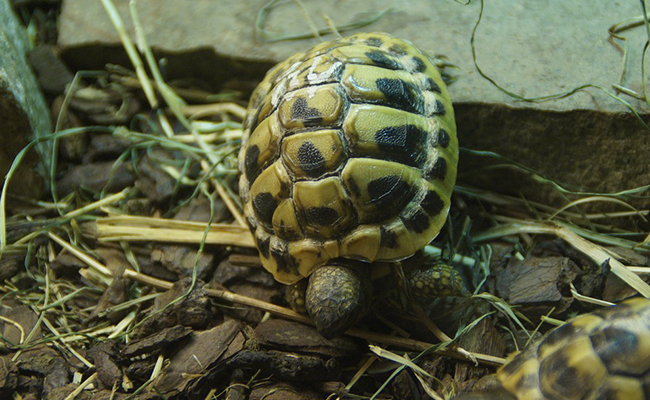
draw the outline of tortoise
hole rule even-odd
[[[637,400],[650,399],[650,300],[643,298],[635,298],[610,307],[576,317],[548,334],[519,353],[514,353],[496,373],[496,387],[480,393],[457,396],[453,400],[606,400]]]
[[[332,337],[346,330],[366,312],[371,298],[371,274],[383,263],[403,260],[416,254],[436,237],[446,221],[457,171],[458,145],[453,108],[447,88],[438,69],[430,59],[408,42],[383,33],[360,33],[346,38],[322,43],[303,53],[296,54],[271,69],[252,94],[243,125],[243,133],[239,162],[240,177],[239,188],[245,216],[258,248],[263,266],[281,283],[306,287],[304,305],[319,331],[326,337]],[[411,279],[416,289],[461,291],[463,281],[451,267],[438,266]]]

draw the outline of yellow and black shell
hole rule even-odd
[[[257,243],[263,265],[280,283],[291,284],[310,275],[312,271],[332,259],[343,258],[367,261],[392,261],[406,258],[425,246],[437,235],[445,222],[456,177],[458,150],[454,113],[447,89],[438,70],[426,56],[409,43],[383,33],[365,33],[317,45],[304,53],[297,54],[271,69],[252,95],[245,121],[239,162],[240,176],[240,192],[246,217]]]
[[[497,371],[497,377],[504,389],[520,400],[594,400],[598,399],[619,400],[639,400],[650,399],[650,300],[639,298],[626,301],[618,305],[580,316],[553,331],[542,340],[509,358],[506,364]]]

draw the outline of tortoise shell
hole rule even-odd
[[[343,258],[366,261],[393,261],[406,258],[425,246],[437,235],[445,222],[456,177],[458,147],[453,109],[447,89],[438,70],[427,57],[409,43],[382,33],[365,33],[320,44],[305,52],[293,56],[271,69],[252,95],[245,120],[241,151],[239,156],[240,192],[247,221],[255,237],[263,265],[279,281],[286,284],[295,283],[332,259]]]
[[[650,300],[639,298],[580,316],[553,331],[544,338],[521,352],[510,356],[506,364],[497,371],[497,377],[503,388],[521,400],[543,400],[604,399],[641,400],[650,398]]]

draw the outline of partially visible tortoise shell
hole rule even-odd
[[[640,298],[626,301],[618,305],[580,316],[553,331],[542,340],[527,348],[522,352],[511,356],[503,367],[497,371],[497,377],[505,389],[520,400],[593,400],[600,399],[637,400],[650,399],[650,300]]]
[[[252,95],[245,121],[239,163],[241,173],[240,192],[246,217],[256,240],[264,267],[280,282],[291,284],[310,275],[312,271],[332,259],[343,258],[367,261],[392,261],[406,258],[429,243],[439,232],[445,222],[456,177],[458,148],[453,110],[447,89],[438,70],[427,57],[409,43],[382,33],[364,33],[318,45],[306,52],[297,54],[271,69]]]

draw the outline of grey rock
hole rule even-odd
[[[371,12],[392,9],[383,18],[369,26],[342,33],[346,35],[361,31],[383,31],[410,40],[430,55],[443,54],[459,69],[451,71],[457,81],[449,88],[455,104],[461,144],[465,148],[496,152],[568,187],[578,186],[590,191],[614,192],[650,183],[648,133],[621,103],[594,87],[565,98],[542,102],[520,101],[501,91],[478,73],[473,61],[470,40],[482,4],[477,0],[465,5],[452,1],[413,0],[396,3],[389,0],[369,0],[362,2],[305,2],[306,10],[319,27],[324,27],[323,13],[340,26]],[[482,21],[476,32],[475,44],[478,66],[505,89],[524,97],[539,97],[568,91],[584,84],[596,85],[613,92],[612,84],[617,82],[640,93],[641,87],[640,63],[645,29],[640,26],[622,33],[627,39],[628,56],[624,81],[620,81],[623,59],[622,53],[609,39],[608,28],[642,12],[637,2],[597,0],[528,2],[505,0],[498,2],[486,2]],[[188,0],[139,0],[138,8],[149,43],[159,55],[168,57],[165,71],[172,77],[188,75],[216,84],[235,79],[259,78],[269,66],[319,42],[315,39],[262,43],[254,33],[255,17],[267,0],[234,1]],[[119,40],[100,3],[80,0],[65,0],[61,17],[60,43],[65,58],[77,68],[102,68],[107,61],[128,64],[119,51]],[[541,194],[540,187],[528,174],[502,168],[498,173],[483,171],[485,166],[503,161],[461,154],[460,182],[517,194],[523,193],[529,199],[551,198],[561,202],[566,201],[549,190]],[[266,27],[272,32],[309,33],[309,27],[303,14],[292,2],[286,2],[269,12]],[[116,4],[131,32],[127,0],[116,0]],[[620,96],[643,114],[647,114],[649,107],[636,99]]]
[[[41,44],[31,49],[27,55],[29,61],[37,76],[40,87],[46,93],[50,95],[56,95],[64,93],[66,86],[72,82],[74,75],[62,61],[58,56],[53,46]]]
[[[5,177],[16,155],[34,138],[41,137],[51,131],[50,115],[35,78],[27,63],[25,56],[29,46],[25,30],[12,10],[8,0],[0,0],[0,123],[1,127],[0,132],[0,176]],[[19,195],[33,197],[40,197],[44,189],[43,179],[48,163],[50,144],[45,142],[38,146],[38,153],[31,151],[10,181],[8,192]]]

